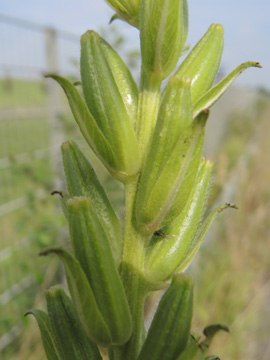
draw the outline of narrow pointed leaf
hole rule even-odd
[[[178,355],[184,350],[187,344],[188,340],[192,316],[193,294],[193,282],[187,275],[178,275],[174,277],[170,286],[161,299],[142,349],[137,360],[143,360],[147,359],[156,360],[175,360]]]
[[[227,326],[220,324],[214,324],[206,327],[203,332],[206,338],[206,339],[200,342],[200,347],[202,350],[205,354],[211,344],[212,341],[216,334],[221,330],[227,332],[229,332],[229,330]]]
[[[72,246],[76,257],[80,263],[83,270],[93,291],[97,305],[109,330],[113,344],[123,344],[128,340],[131,334],[131,317],[123,285],[114,260],[107,235],[96,213],[96,210],[90,199],[86,197],[74,197],[67,202],[67,206],[69,214],[69,224]]]
[[[94,118],[90,113],[84,101],[75,86],[74,86],[67,80],[60,76],[53,74],[45,75],[54,79],[61,85],[67,96],[68,101],[74,117],[85,139],[96,154],[103,162],[107,168],[111,169],[116,167],[116,161],[111,147],[109,143],[104,136],[96,123]]]
[[[48,316],[50,327],[52,330],[53,337],[57,351],[60,355],[59,360],[102,360],[102,358],[97,347],[87,336],[82,327],[72,301],[68,297],[60,286],[57,286],[50,289],[45,293],[47,305]]]
[[[203,161],[198,174],[195,184],[185,207],[180,216],[175,219],[172,224],[164,229],[164,237],[160,238],[156,237],[154,245],[149,247],[148,256],[146,261],[145,270],[146,276],[149,281],[156,282],[163,281],[169,278],[182,262],[184,262],[193,250],[194,246],[192,239],[194,238],[194,234],[200,225],[207,201],[210,177],[212,165],[209,161]]]
[[[189,22],[188,15],[188,2],[187,0],[183,0],[182,4],[183,10],[183,35],[182,42],[183,46],[184,46],[187,39],[188,33]],[[182,50],[183,52],[183,49]]]
[[[111,337],[107,326],[99,310],[95,297],[87,279],[78,261],[64,249],[55,247],[43,250],[39,255],[45,256],[51,253],[55,253],[63,262],[70,292],[81,322],[89,337],[96,342],[103,345],[107,345],[111,343]]]
[[[55,345],[55,340],[51,329],[49,323],[49,319],[48,314],[41,310],[35,309],[26,313],[25,316],[26,316],[30,314],[34,316],[38,324],[41,335],[43,346],[47,359],[48,360],[62,360],[56,346]]]
[[[68,190],[71,196],[71,197],[78,196],[86,196],[90,198],[93,204],[96,213],[108,238],[116,263],[118,264],[119,262],[122,251],[122,230],[118,219],[111,205],[107,196],[96,175],[94,170],[89,162],[79,148],[75,142],[71,141],[72,142],[66,142],[61,145],[64,168],[67,182]]]
[[[192,101],[194,102],[205,92],[210,88],[216,76],[220,63],[223,50],[223,27],[218,24],[212,24],[205,34],[190,52],[184,60],[176,72],[175,75],[182,77],[187,77],[191,78],[191,87]]]
[[[190,250],[189,254],[178,268],[176,272],[181,272],[185,270],[192,260],[197,252],[202,242],[202,241],[211,225],[219,213],[228,208],[232,208],[236,209],[238,208],[234,205],[227,203],[224,205],[220,206],[208,215],[208,216],[200,226],[196,232],[192,241],[191,240],[192,247]]]
[[[206,108],[210,108],[224,93],[234,80],[246,69],[250,67],[259,67],[260,69],[261,65],[257,62],[249,61],[239,65],[216,85],[210,89],[204,94],[200,97],[197,100],[194,104],[194,112],[193,116],[196,117],[199,112]]]

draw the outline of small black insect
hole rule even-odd
[[[54,190],[56,191],[52,191],[51,194],[52,195],[58,194],[59,195],[63,198],[64,198],[64,196],[62,192],[60,191]]]
[[[160,230],[156,230],[154,233],[154,236],[162,237],[166,237],[166,235],[163,230],[164,229],[158,229]]]

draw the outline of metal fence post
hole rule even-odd
[[[61,125],[59,121],[59,114],[61,106],[61,102],[59,90],[59,85],[55,81],[51,79],[47,79],[48,89],[48,100],[50,128],[50,139],[52,162],[55,175],[54,183],[55,189],[61,189],[61,178],[60,174],[61,164],[61,155],[59,147],[63,140],[63,133],[61,129]],[[57,33],[55,29],[50,28],[46,28],[45,31],[46,56],[47,68],[48,73],[58,73],[59,71],[58,51],[57,40]]]

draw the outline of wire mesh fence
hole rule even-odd
[[[55,177],[55,173],[59,172],[60,143],[65,139],[65,129],[69,129],[67,104],[56,84],[42,77],[46,72],[57,72],[74,79],[78,78],[77,60],[79,56],[79,37],[27,22],[0,15],[0,192],[0,312],[1,316],[0,327],[0,358],[11,358],[12,350],[16,349],[16,340],[24,329],[23,312],[34,306],[37,289],[44,280],[44,266],[37,256],[39,249],[49,244],[59,233],[63,220],[58,210],[58,202],[50,200],[50,193],[59,183],[60,176]]]

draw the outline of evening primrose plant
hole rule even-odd
[[[142,68],[139,89],[124,62],[114,49],[94,31],[87,31],[81,38],[81,81],[79,88],[57,74],[46,75],[57,81],[66,94],[73,115],[87,143],[114,179],[123,183],[125,191],[125,222],[121,224],[89,161],[73,141],[64,143],[61,148],[68,192],[60,192],[64,213],[69,224],[70,250],[54,247],[43,250],[40,255],[56,254],[64,266],[69,294],[59,285],[46,291],[47,312],[40,310],[29,311],[38,321],[47,360],[97,360],[103,357],[113,360],[182,360],[217,359],[205,354],[216,331],[227,328],[220,325],[208,326],[204,331],[205,338],[201,340],[191,334],[193,280],[183,273],[195,255],[211,223],[222,210],[235,205],[223,204],[205,218],[212,164],[202,156],[205,128],[210,108],[242,71],[251,66],[260,67],[259,63],[250,61],[240,65],[212,88],[223,52],[223,27],[214,23],[178,66],[181,55],[187,51],[188,9],[186,0],[106,0],[116,13],[113,19],[119,18],[138,28],[140,36]],[[145,302],[153,292],[165,289],[147,333],[144,323]]]

